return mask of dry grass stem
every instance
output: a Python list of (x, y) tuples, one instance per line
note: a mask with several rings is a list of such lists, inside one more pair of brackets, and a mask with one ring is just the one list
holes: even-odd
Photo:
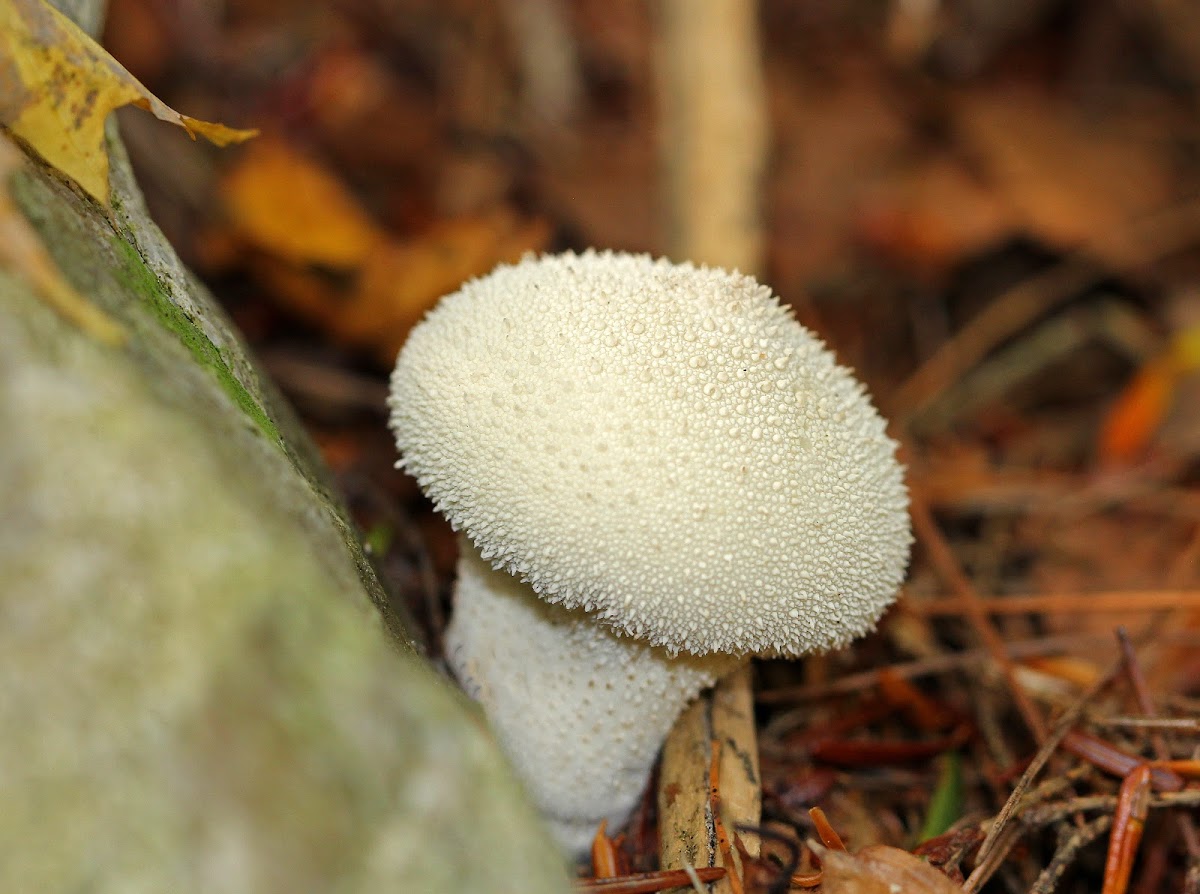
[(1027, 790), (1060, 743), (1081, 717), (1087, 704), (1116, 678), (1123, 666), (1123, 660), (1116, 660), (1106, 671), (1059, 719), (1054, 728), (1042, 743), (1037, 753), (1014, 787), (1007, 801), (993, 822), (980, 848), (976, 867), (964, 884), (964, 889), (969, 892), (976, 890), (984, 884), (999, 864), (988, 858), (992, 851), (998, 850), (997, 843), (1017, 811)]
[(981, 603), (981, 598), (963, 571), (950, 546), (942, 535), (927, 507), (918, 496), (914, 495), (911, 510), (914, 530), (918, 539), (927, 551), (931, 562), (941, 577), (956, 593), (964, 614), (1003, 674), (1012, 697), (1029, 730), (1039, 744), (1046, 740), (1047, 731), (1040, 713), (1016, 678), (1015, 667), (1007, 652), (1004, 641), (989, 619)]
[[(980, 596), (977, 602), (980, 609), (988, 615), (1078, 613), (1121, 613), (1166, 610), (1184, 608), (1200, 609), (1200, 590), (1139, 590), (1086, 593), (1055, 593), (986, 597)], [(966, 610), (959, 599), (924, 600), (912, 598), (905, 603), (905, 609), (919, 616), (962, 615)]]
[(1080, 850), (1108, 831), (1112, 824), (1112, 816), (1103, 815), (1079, 827), (1066, 825), (1060, 834), (1060, 843), (1054, 855), (1030, 889), (1030, 894), (1053, 894), (1064, 873), (1074, 861)]

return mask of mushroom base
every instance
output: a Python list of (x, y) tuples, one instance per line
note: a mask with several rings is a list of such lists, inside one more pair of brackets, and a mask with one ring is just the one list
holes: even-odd
[(703, 689), (740, 664), (743, 659), (722, 655), (670, 655), (665, 649), (619, 635), (581, 611), (544, 603), (530, 587), (504, 571), (496, 571), (462, 538), (455, 611), (447, 632), (447, 653), (451, 665), (464, 687), (483, 707), (496, 736), (563, 848), (576, 856), (586, 851), (600, 822), (607, 819), (610, 831), (624, 824), (638, 801), (665, 736), (683, 708)]

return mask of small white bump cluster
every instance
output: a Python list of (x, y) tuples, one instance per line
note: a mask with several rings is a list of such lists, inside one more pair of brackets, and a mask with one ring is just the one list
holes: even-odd
[(882, 420), (852, 374), (761, 285), (746, 275), (624, 254), (590, 252), (533, 258), (501, 268), (446, 297), (411, 334), (391, 379), (391, 422), (406, 468), (456, 528), (465, 532), (487, 560), (528, 582), (543, 599), (590, 612), (616, 629), (673, 651), (795, 655), (842, 645), (872, 628), (903, 580), (911, 539), (903, 474)]

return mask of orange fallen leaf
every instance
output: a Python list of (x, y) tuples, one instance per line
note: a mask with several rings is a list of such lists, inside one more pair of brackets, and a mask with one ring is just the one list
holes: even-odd
[(381, 232), (336, 175), (278, 139), (263, 139), (249, 148), (222, 180), (220, 192), (236, 235), (256, 248), (293, 265), (317, 265), (341, 271), (356, 271), (384, 238)]
[(252, 272), (277, 300), (342, 343), (367, 349), (382, 363), (391, 365), (409, 330), (441, 296), (454, 291), (467, 280), (485, 274), (502, 262), (516, 262), (524, 253), (545, 248), (551, 231), (543, 220), (522, 220), (505, 208), (489, 214), (441, 221), (417, 239), (378, 241), (355, 274), (337, 279), (262, 252), (250, 259)]
[(1127, 464), (1142, 456), (1170, 411), (1180, 377), (1185, 374), (1200, 369), (1200, 325), (1178, 332), (1164, 353), (1146, 363), (1120, 393), (1106, 415), (1098, 435), (1097, 458), (1102, 467)]
[(1098, 443), (1098, 461), (1104, 466), (1126, 464), (1135, 460), (1144, 452), (1168, 411), (1175, 384), (1175, 371), (1171, 364), (1156, 360), (1145, 365), (1123, 389), (1108, 412), (1101, 427)]
[(854, 222), (856, 239), (890, 262), (919, 276), (926, 281), (939, 277), (965, 257), (970, 257), (1003, 240), (1016, 226), (1014, 215), (992, 191), (972, 178), (957, 159), (934, 155), (920, 160), (910, 171), (898, 173), (868, 190)]
[(618, 860), (614, 840), (607, 835), (607, 820), (602, 820), (593, 838), (591, 849), (591, 855), (593, 878), (604, 879), (615, 877), (621, 874), (618, 870)]
[(522, 220), (504, 208), (485, 215), (456, 218), (440, 222), (415, 241), (383, 244), (368, 258), (361, 274), (354, 303), (339, 322), (340, 331), (354, 342), (374, 344), (380, 356), (391, 364), (409, 330), (440, 297), (454, 291), (469, 279), (486, 274), (498, 264), (518, 261), (524, 253), (544, 248), (550, 238), (549, 226), (542, 220)]
[[(441, 296), (457, 289), (463, 282), (486, 273), (502, 262), (514, 262), (527, 252), (545, 248), (551, 231), (546, 221), (523, 219), (504, 206), (487, 213), (441, 220), (415, 238), (399, 240), (379, 228), (335, 173), (278, 139), (266, 138), (248, 148), (221, 181), (220, 192), (229, 222), (226, 242), (254, 249), (243, 257), (251, 272), (276, 299), (344, 344), (365, 348), (386, 364), (392, 363), (409, 330)], [(210, 238), (228, 263), (233, 259), (228, 246)]]
[(9, 180), (22, 162), (23, 155), (6, 136), (0, 135), (0, 269), (14, 273), (32, 286), (36, 294), (62, 316), (99, 341), (108, 344), (121, 344), (126, 337), (125, 330), (107, 314), (81, 296), (63, 276), (36, 233), (14, 203), (9, 192)]
[(0, 5), (0, 52), (3, 101), (0, 105), (0, 122), (37, 152), (46, 161), (104, 205), (109, 204), (108, 158), (104, 142), (104, 125), (110, 111), (130, 103), (147, 110), (160, 119), (181, 126), (194, 138), (200, 134), (219, 146), (251, 138), (257, 131), (238, 130), (184, 116), (165, 105), (74, 23), (42, 0), (5, 0)]

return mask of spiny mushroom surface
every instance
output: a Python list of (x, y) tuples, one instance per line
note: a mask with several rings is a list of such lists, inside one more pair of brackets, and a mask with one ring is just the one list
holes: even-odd
[(496, 736), (563, 846), (577, 852), (587, 848), (601, 819), (614, 827), (624, 821), (645, 787), (647, 774), (674, 719), (700, 690), (711, 685), (740, 662), (720, 653), (703, 656), (669, 655), (665, 649), (615, 633), (579, 609), (571, 610), (533, 598), (526, 585), (502, 570), (493, 569), (466, 540), (461, 544), (454, 618), (446, 637), (446, 655), (467, 692), (485, 706)]
[[(853, 376), (765, 287), (746, 276), (632, 255), (590, 252), (533, 258), (501, 268), (446, 297), (411, 334), (392, 377), (391, 420), (405, 468), (489, 564), (521, 581), (526, 595), (584, 613), (626, 639), (659, 647), (663, 654), (797, 655), (842, 645), (873, 627), (903, 580), (911, 540), (902, 470), (882, 420)], [(514, 710), (489, 694), (518, 685), (499, 668), (497, 680), (481, 681), (462, 642), (453, 659), (460, 676), (471, 676), (490, 715)], [(571, 706), (540, 703), (539, 692), (528, 691), (536, 723), (559, 718), (563, 749), (581, 734)], [(544, 745), (502, 732), (509, 753), (534, 753)], [(556, 661), (543, 646), (535, 655), (520, 638), (508, 647), (532, 661)], [(633, 804), (624, 804), (590, 812), (615, 820)], [(539, 801), (551, 817), (563, 813), (539, 786)], [(577, 781), (569, 772), (559, 782), (561, 801)], [(468, 587), (477, 602), (487, 587)], [(546, 763), (533, 756), (527, 774)], [(565, 844), (580, 843), (559, 826)]]
[(795, 654), (842, 645), (871, 628), (902, 580), (909, 548), (906, 491), (884, 423), (851, 373), (771, 295), (750, 277), (630, 255), (589, 253), (533, 259), (501, 268), (444, 299), (412, 333), (392, 377), (392, 421), (404, 462), (440, 510), (479, 547), (484, 558), (527, 581), (545, 600), (582, 608), (626, 633), (679, 651)]

